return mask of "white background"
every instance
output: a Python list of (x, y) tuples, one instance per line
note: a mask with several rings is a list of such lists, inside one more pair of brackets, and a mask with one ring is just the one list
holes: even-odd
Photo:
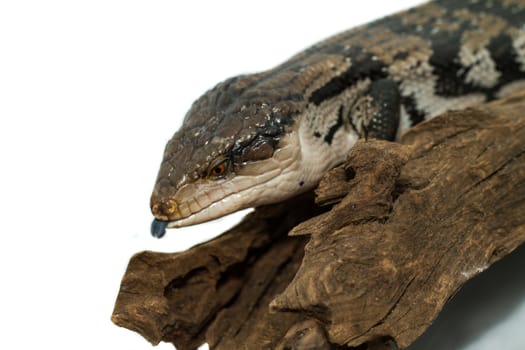
[[(419, 1), (275, 1), (255, 2), (211, 1), (197, 2), (155, 1), (13, 1), (0, 2), (0, 206), (0, 277), (0, 348), (5, 349), (150, 349), (151, 345), (138, 335), (112, 325), (110, 317), (120, 281), (130, 256), (141, 250), (178, 251), (220, 233), (240, 216), (188, 229), (171, 230), (162, 241), (149, 237), (149, 198), (165, 143), (175, 131), (193, 100), (216, 83), (230, 76), (269, 68), (326, 36), (414, 4)], [(498, 276), (509, 276), (523, 280), (524, 255), (522, 251), (507, 268), (479, 286), (464, 288), (474, 290), (464, 298), (470, 309), (459, 301), (447, 309), (449, 320), (440, 318), (419, 349), (525, 349), (524, 326), (518, 321), (525, 319), (525, 287), (522, 283), (498, 282)], [(486, 296), (486, 290), (493, 290), (497, 297)], [(171, 345), (161, 344), (158, 349), (173, 349)]]

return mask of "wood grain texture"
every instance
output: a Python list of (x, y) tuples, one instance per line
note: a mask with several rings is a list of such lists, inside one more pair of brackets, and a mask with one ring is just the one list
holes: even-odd
[(360, 141), (349, 154), (346, 163), (328, 173), (316, 190), (318, 207), (310, 194), (283, 204), (259, 209), (236, 227), (214, 240), (177, 254), (139, 253), (132, 258), (122, 282), (112, 319), (117, 324), (137, 331), (154, 344), (162, 340), (172, 342), (180, 349), (193, 349), (206, 340), (212, 349), (336, 349), (340, 348), (373, 349), (385, 348), (387, 342), (395, 342), (401, 350), (412, 343), (434, 320), (444, 305), (464, 283), (512, 251), (525, 239), (525, 92), (476, 108), (448, 113), (410, 129), (400, 143), (376, 141)]
[(172, 254), (149, 252), (139, 253), (132, 257), (122, 282), (112, 318), (114, 323), (138, 332), (154, 345), (162, 341), (172, 342), (179, 349), (193, 349), (207, 340), (216, 349), (232, 349), (231, 344), (236, 341), (240, 343), (250, 341), (254, 344), (264, 344), (283, 335), (282, 331), (302, 318), (298, 314), (269, 314), (267, 306), (273, 297), (284, 288), (293, 277), (303, 255), (304, 238), (292, 239), (286, 237), (286, 233), (299, 222), (321, 212), (313, 203), (313, 193), (308, 193), (290, 202), (260, 209), (246, 217), (242, 223), (214, 240), (195, 247), (185, 252)]

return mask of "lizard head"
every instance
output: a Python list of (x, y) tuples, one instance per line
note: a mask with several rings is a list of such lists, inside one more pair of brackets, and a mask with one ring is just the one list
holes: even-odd
[(298, 156), (297, 133), (294, 129), (294, 118), (299, 112), (303, 101), (280, 97), (288, 94), (270, 89), (259, 89), (253, 86), (258, 79), (255, 74), (228, 79), (207, 92), (194, 103), (184, 119), (182, 127), (177, 131), (167, 144), (151, 199), (151, 209), (155, 218), (152, 228), (152, 235), (161, 237), (166, 227), (180, 227), (196, 224), (217, 218), (241, 209), (277, 202), (297, 193), (297, 189), (291, 187), (287, 181), (296, 181), (299, 169), (294, 161)]

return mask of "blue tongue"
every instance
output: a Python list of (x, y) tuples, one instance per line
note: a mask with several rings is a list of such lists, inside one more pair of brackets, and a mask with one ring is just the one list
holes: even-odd
[(162, 221), (155, 219), (154, 219), (151, 225), (151, 235), (157, 238), (161, 238), (165, 235), (166, 231), (166, 228), (169, 222), (170, 221)]

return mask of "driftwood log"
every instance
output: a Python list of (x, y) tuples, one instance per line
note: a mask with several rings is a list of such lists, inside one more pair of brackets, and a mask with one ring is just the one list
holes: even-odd
[(346, 163), (328, 173), (315, 191), (285, 203), (257, 209), (237, 226), (217, 238), (181, 253), (141, 252), (132, 257), (123, 280), (112, 317), (114, 323), (138, 332), (153, 344), (163, 341), (172, 342), (179, 350), (194, 349), (206, 341), (212, 349), (374, 349), (405, 348), (427, 329), (445, 304), (464, 283), (512, 251), (525, 240), (525, 92), (477, 108), (448, 113), (412, 128), (398, 144), (372, 140), (359, 142), (349, 154)]

